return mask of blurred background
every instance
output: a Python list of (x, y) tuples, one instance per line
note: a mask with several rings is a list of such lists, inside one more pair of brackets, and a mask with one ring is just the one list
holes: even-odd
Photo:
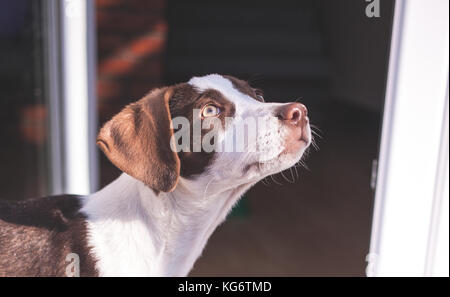
[[(89, 82), (94, 86), (92, 100), (96, 99), (90, 124), (95, 130), (127, 104), (139, 99), (153, 88), (185, 81), (194, 76), (212, 73), (230, 74), (249, 81), (254, 86), (265, 90), (265, 101), (286, 102), (298, 100), (308, 106), (311, 121), (320, 131), (316, 140), (320, 150), (312, 150), (305, 162), (308, 168), (299, 168), (299, 178), (289, 170), (251, 189), (223, 225), (213, 234), (203, 254), (191, 272), (191, 276), (364, 276), (369, 252), (374, 203), (375, 171), (378, 157), (394, 8), (394, 0), (381, 0), (380, 18), (368, 18), (365, 13), (367, 2), (355, 0), (278, 0), (215, 1), (199, 0), (182, 1), (172, 0), (96, 0), (91, 3), (94, 15), (94, 76)], [(20, 199), (51, 194), (64, 190), (64, 178), (59, 181), (56, 167), (64, 167), (64, 162), (55, 160), (55, 155), (64, 154), (64, 143), (53, 139), (64, 137), (57, 129), (65, 120), (64, 101), (55, 109), (59, 97), (54, 95), (54, 85), (60, 83), (48, 62), (58, 63), (61, 58), (49, 55), (49, 37), (58, 22), (49, 23), (49, 9), (60, 4), (42, 0), (1, 0), (0, 21), (0, 126), (0, 199)], [(105, 186), (121, 173), (97, 150), (93, 160), (99, 165), (91, 191)], [(60, 121), (51, 118), (56, 113)]]

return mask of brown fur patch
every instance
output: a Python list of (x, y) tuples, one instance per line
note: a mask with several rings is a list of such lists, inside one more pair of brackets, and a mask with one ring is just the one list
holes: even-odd
[[(181, 164), (181, 169), (180, 174), (184, 177), (191, 177), (195, 175), (200, 174), (210, 165), (214, 158), (215, 153), (202, 151), (198, 152), (193, 152), (193, 121), (193, 109), (201, 109), (208, 104), (213, 104), (220, 108), (221, 112), (220, 117), (223, 127), (225, 123), (225, 117), (232, 117), (235, 113), (235, 107), (233, 103), (228, 100), (219, 92), (215, 90), (207, 90), (201, 93), (200, 93), (192, 86), (186, 83), (185, 83), (174, 86), (173, 90), (173, 94), (169, 102), (169, 106), (172, 118), (175, 118), (180, 116), (189, 119), (191, 129), (190, 132), (190, 152), (178, 152)], [(210, 131), (206, 129), (202, 129), (202, 137)]]
[(81, 205), (79, 196), (62, 195), (16, 202), (0, 201), (0, 276), (66, 276), (66, 268), (70, 263), (66, 261), (66, 256), (71, 253), (76, 253), (80, 259), (80, 276), (98, 276), (95, 266), (96, 261), (90, 253), (90, 248), (87, 243), (87, 234), (85, 216), (79, 212)]
[(235, 88), (242, 93), (247, 95), (255, 99), (255, 100), (263, 102), (263, 94), (262, 90), (253, 88), (245, 81), (228, 75), (224, 75), (224, 77), (231, 81), (234, 87)]
[[(202, 173), (214, 158), (214, 152), (193, 152), (193, 109), (201, 109), (207, 104), (217, 105), (221, 110), (220, 118), (224, 127), (226, 117), (232, 117), (235, 113), (234, 104), (225, 98), (219, 91), (210, 89), (201, 93), (188, 83), (182, 83), (173, 86), (153, 91), (142, 99), (126, 107), (102, 128), (98, 137), (98, 144), (105, 154), (119, 169), (140, 180), (156, 191), (170, 192), (176, 185), (179, 176), (188, 177)], [(190, 136), (191, 140), (190, 152), (181, 152), (174, 154), (170, 148), (170, 139), (173, 134), (170, 128), (171, 119), (180, 116), (189, 119), (191, 126)], [(246, 82), (231, 76), (223, 76), (232, 82), (235, 88), (257, 100), (262, 101), (258, 94), (258, 90), (254, 89)], [(209, 131), (202, 130), (202, 137)]]
[(176, 153), (171, 150), (170, 145), (172, 133), (170, 126), (171, 120), (168, 102), (172, 92), (169, 88), (156, 89), (140, 100), (126, 107), (102, 127), (97, 139), (97, 144), (114, 165), (126, 173), (140, 180), (156, 191), (169, 192), (174, 189), (178, 180), (180, 169), (180, 161)]

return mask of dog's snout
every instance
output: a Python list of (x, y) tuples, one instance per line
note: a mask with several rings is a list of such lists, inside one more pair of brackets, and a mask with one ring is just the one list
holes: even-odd
[(277, 116), (280, 120), (287, 121), (290, 123), (296, 124), (302, 120), (307, 120), (307, 109), (303, 104), (299, 103), (288, 103), (290, 104), (283, 105), (277, 112)]

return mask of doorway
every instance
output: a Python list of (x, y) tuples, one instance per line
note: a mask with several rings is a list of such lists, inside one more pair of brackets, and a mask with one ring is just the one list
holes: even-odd
[(247, 193), (235, 212), (212, 236), (202, 256), (190, 275), (197, 276), (247, 275), (264, 276), (365, 276), (366, 257), (369, 252), (374, 194), (374, 183), (387, 72), (394, 1), (382, 1), (380, 18), (368, 18), (365, 13), (367, 3), (363, 1), (278, 1), (276, 5), (271, 1), (168, 1), (167, 12), (168, 33), (164, 77), (166, 84), (185, 81), (194, 76), (212, 73), (226, 73), (242, 78), (265, 91), (266, 101), (285, 102), (298, 100), (308, 106), (312, 124), (316, 126), (318, 150), (312, 149), (305, 162), (306, 168), (298, 168), (298, 172), (288, 170), (256, 186)]

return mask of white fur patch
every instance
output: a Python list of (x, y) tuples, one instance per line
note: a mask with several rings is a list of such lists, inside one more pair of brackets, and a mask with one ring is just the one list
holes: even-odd
[[(170, 193), (160, 193), (157, 197), (152, 190), (139, 181), (123, 173), (119, 178), (100, 191), (85, 198), (82, 212), (86, 214), (88, 223), (88, 242), (97, 261), (96, 267), (100, 276), (186, 276), (201, 253), (208, 239), (216, 227), (225, 219), (226, 215), (240, 196), (250, 185), (223, 191), (217, 194), (204, 192), (206, 187), (205, 178), (195, 182), (181, 178), (174, 192)], [(207, 195), (208, 199), (204, 199), (203, 194)]]
[[(248, 188), (266, 176), (290, 167), (297, 161), (303, 152), (295, 156), (280, 155), (284, 148), (285, 128), (275, 116), (274, 111), (282, 104), (262, 103), (235, 89), (231, 81), (217, 74), (193, 78), (188, 82), (200, 91), (215, 89), (235, 105), (236, 116), (245, 119), (249, 117), (260, 117), (266, 125), (260, 128), (255, 146), (258, 148), (259, 154), (252, 154), (247, 152), (217, 153), (213, 163), (205, 172), (190, 181), (181, 177), (173, 192), (156, 194), (141, 182), (124, 173), (116, 180), (100, 191), (84, 199), (82, 212), (86, 214), (88, 223), (88, 241), (97, 260), (97, 268), (101, 276), (184, 276), (188, 274), (196, 260), (200, 255), (208, 239), (214, 230), (224, 219), (233, 206)], [(222, 142), (235, 136), (229, 128), (220, 138)], [(243, 170), (247, 165), (260, 164), (260, 170), (249, 171)]]
[[(235, 89), (231, 81), (218, 74), (211, 74), (201, 77), (193, 77), (188, 83), (196, 88), (201, 92), (202, 92), (208, 89), (213, 89), (218, 91), (226, 98), (234, 103), (247, 104), (255, 104), (259, 102), (247, 95), (242, 93)], [(238, 110), (235, 111), (239, 112)]]
[[(235, 117), (239, 117), (243, 121), (250, 117), (255, 118), (255, 121), (260, 123), (257, 133), (257, 142), (255, 146), (259, 152), (257, 156), (259, 162), (267, 162), (277, 157), (284, 150), (284, 130), (278, 119), (274, 116), (274, 110), (283, 104), (271, 103), (265, 103), (258, 101), (251, 97), (241, 92), (234, 87), (231, 81), (218, 74), (211, 74), (201, 77), (194, 77), (188, 83), (195, 87), (198, 91), (202, 92), (208, 89), (213, 89), (219, 91), (223, 96), (234, 104), (236, 112)], [(227, 131), (224, 138), (235, 138), (236, 131)]]

